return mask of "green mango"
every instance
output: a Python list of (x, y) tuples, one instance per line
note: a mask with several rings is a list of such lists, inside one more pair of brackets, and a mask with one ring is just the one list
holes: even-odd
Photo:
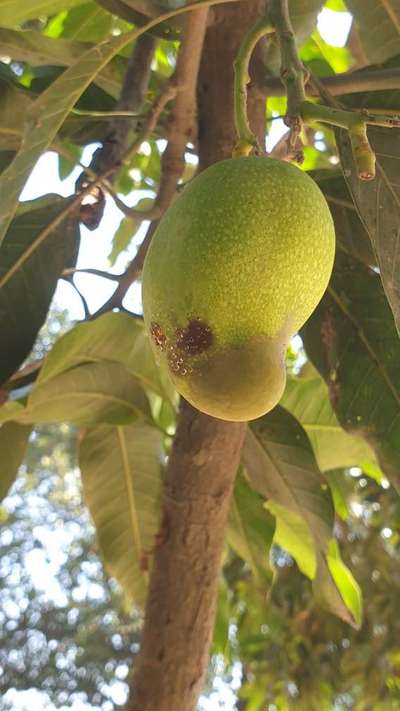
[(315, 309), (327, 286), (333, 266), (335, 239), (333, 221), (324, 196), (314, 181), (297, 167), (284, 162), (262, 157), (251, 156), (224, 160), (213, 165), (196, 177), (168, 209), (155, 232), (143, 268), (143, 304), (145, 321), (155, 354), (161, 366), (167, 370), (178, 392), (200, 410), (215, 417), (232, 421), (247, 421), (263, 415), (277, 404), (284, 390), (286, 378), (285, 355), (289, 341)]

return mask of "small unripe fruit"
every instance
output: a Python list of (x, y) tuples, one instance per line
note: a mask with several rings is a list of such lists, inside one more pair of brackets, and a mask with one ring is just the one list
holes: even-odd
[(145, 321), (157, 359), (168, 370), (178, 392), (201, 411), (225, 420), (244, 421), (261, 416), (277, 404), (285, 386), (285, 354), (289, 340), (309, 317), (324, 293), (332, 271), (335, 241), (333, 222), (325, 198), (312, 179), (298, 168), (284, 162), (253, 156), (226, 160), (215, 164), (196, 177), (166, 212), (155, 233), (145, 261), (143, 273), (143, 301)]

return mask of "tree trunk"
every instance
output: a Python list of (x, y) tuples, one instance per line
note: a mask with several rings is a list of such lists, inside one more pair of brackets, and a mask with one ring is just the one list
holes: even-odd
[[(176, 435), (167, 468), (163, 497), (162, 525), (155, 550), (141, 646), (136, 662), (128, 711), (195, 711), (207, 670), (209, 650), (213, 630), (224, 536), (231, 496), (239, 461), (246, 425), (221, 421), (200, 413), (182, 401)], [(263, 0), (246, 1), (241, 3), (215, 9), (215, 22), (207, 31), (199, 81), (199, 149), (201, 169), (220, 159), (230, 157), (235, 137), (233, 121), (233, 60), (245, 32), (260, 14), (264, 4)], [(251, 91), (249, 101), (250, 119), (260, 138), (264, 139), (265, 99)]]

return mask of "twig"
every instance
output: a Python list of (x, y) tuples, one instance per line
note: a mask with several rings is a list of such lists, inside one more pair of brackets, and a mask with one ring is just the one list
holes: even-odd
[(102, 278), (114, 281), (119, 281), (122, 275), (114, 274), (104, 271), (92, 268), (68, 268), (63, 271), (62, 276), (63, 277), (80, 273), (88, 274), (96, 276)]
[(125, 153), (122, 157), (122, 162), (128, 164), (130, 163), (142, 144), (153, 132), (156, 126), (159, 117), (168, 102), (175, 98), (177, 94), (177, 84), (174, 76), (154, 102), (148, 113), (143, 126), (131, 145), (127, 149)]
[[(196, 103), (196, 81), (206, 26), (207, 8), (188, 13), (185, 30), (178, 56), (176, 69), (170, 84), (159, 98), (157, 106), (153, 106), (153, 119), (156, 123), (160, 110), (160, 106), (170, 100), (172, 91), (176, 92), (176, 99), (172, 108), (167, 129), (168, 144), (163, 156), (161, 178), (158, 193), (151, 212), (153, 220), (135, 256), (120, 279), (117, 288), (104, 305), (94, 314), (93, 318), (120, 306), (129, 288), (140, 275), (146, 254), (157, 225), (156, 221), (169, 206), (176, 192), (177, 183), (183, 171), (184, 165), (184, 154), (187, 143), (190, 139), (194, 124)], [(135, 146), (139, 147), (144, 139), (135, 139)], [(148, 212), (139, 213), (143, 219), (148, 219)], [(150, 121), (142, 131), (148, 130)]]
[(84, 296), (79, 289), (75, 283), (73, 278), (73, 274), (69, 275), (62, 274), (61, 278), (71, 285), (79, 297), (81, 301), (84, 312), (84, 316), (85, 320), (89, 320), (91, 315), (87, 302)]
[[(334, 76), (321, 78), (319, 80), (322, 86), (326, 88), (332, 96), (345, 95), (361, 92), (400, 89), (400, 68), (389, 68), (391, 69), (361, 70), (339, 74)], [(276, 97), (285, 96), (286, 92), (280, 77), (266, 77), (262, 84), (258, 84), (259, 89), (268, 96), (272, 96)], [(317, 97), (320, 93), (310, 77), (305, 82), (305, 90), (307, 95), (313, 97)]]
[[(346, 111), (336, 104), (323, 85), (318, 88), (323, 98), (329, 97), (327, 106), (307, 101), (304, 87), (307, 73), (300, 59), (289, 14), (288, 0), (270, 0), (268, 20), (275, 29), (279, 42), (281, 53), (281, 79), (286, 88), (287, 98), (287, 112), (284, 120), (290, 131), (288, 139), (288, 151), (294, 153), (298, 162), (302, 162), (303, 154), (300, 136), (304, 123), (311, 124), (315, 122), (326, 123), (344, 128), (348, 131), (354, 157), (360, 179), (371, 180), (375, 175), (375, 155), (368, 141), (367, 128), (368, 124), (390, 128), (400, 128), (400, 117), (374, 114), (367, 110), (355, 111)], [(237, 105), (237, 120), (239, 153), (248, 154), (254, 146), (253, 134), (249, 134), (246, 115), (245, 92), (246, 73), (253, 45), (251, 39), (258, 37), (260, 31), (267, 32), (271, 31), (266, 19), (263, 24), (257, 23), (244, 40), (238, 56), (237, 69), (237, 81), (235, 87), (235, 105)], [(317, 85), (317, 80), (312, 78), (313, 85)]]
[(296, 40), (290, 18), (288, 6), (288, 0), (271, 0), (270, 9), (270, 18), (275, 28), (280, 47), (281, 57), (281, 79), (286, 89), (287, 99), (287, 109), (284, 121), (290, 130), (288, 138), (288, 148), (295, 153), (298, 162), (302, 162), (304, 158), (300, 136), (302, 128), (301, 105), (307, 99), (304, 86), (307, 73), (297, 51)]
[(196, 111), (196, 83), (207, 22), (208, 8), (202, 8), (187, 14), (185, 32), (181, 44), (174, 75), (174, 82), (177, 88), (177, 95), (170, 114), (166, 135), (168, 143), (163, 155), (161, 163), (161, 179), (155, 205), (162, 214), (169, 206), (175, 194), (177, 184), (182, 174), (184, 167), (184, 155), (187, 144), (193, 136)]
[(158, 223), (154, 220), (150, 225), (144, 238), (139, 247), (135, 256), (128, 266), (124, 273), (118, 279), (118, 283), (117, 287), (111, 296), (98, 310), (91, 318), (96, 318), (104, 313), (111, 311), (115, 308), (121, 308), (123, 299), (125, 298), (126, 294), (130, 287), (139, 277), (143, 268), (144, 260), (152, 238)]
[[(156, 45), (156, 40), (150, 33), (145, 33), (138, 38), (129, 59), (119, 99), (116, 105), (116, 110), (140, 113), (146, 96), (151, 70), (151, 65)], [(92, 159), (91, 166), (96, 173), (106, 171), (109, 167), (114, 169), (108, 174), (111, 181), (118, 169), (129, 144), (129, 138), (138, 122), (138, 117), (125, 120), (111, 119), (109, 132), (101, 148), (96, 151)]]

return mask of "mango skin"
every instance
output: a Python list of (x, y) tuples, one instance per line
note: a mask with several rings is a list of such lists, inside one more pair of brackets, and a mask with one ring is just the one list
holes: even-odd
[(335, 246), (334, 226), (325, 198), (313, 180), (298, 168), (287, 163), (267, 158), (251, 156), (226, 160), (212, 165), (193, 180), (167, 211), (156, 230), (144, 264), (142, 285), (144, 317), (156, 358), (168, 372), (178, 392), (201, 411), (223, 420), (246, 421), (263, 415), (277, 404), (286, 385), (285, 354), (289, 340), (313, 312), (326, 289), (332, 270)]

